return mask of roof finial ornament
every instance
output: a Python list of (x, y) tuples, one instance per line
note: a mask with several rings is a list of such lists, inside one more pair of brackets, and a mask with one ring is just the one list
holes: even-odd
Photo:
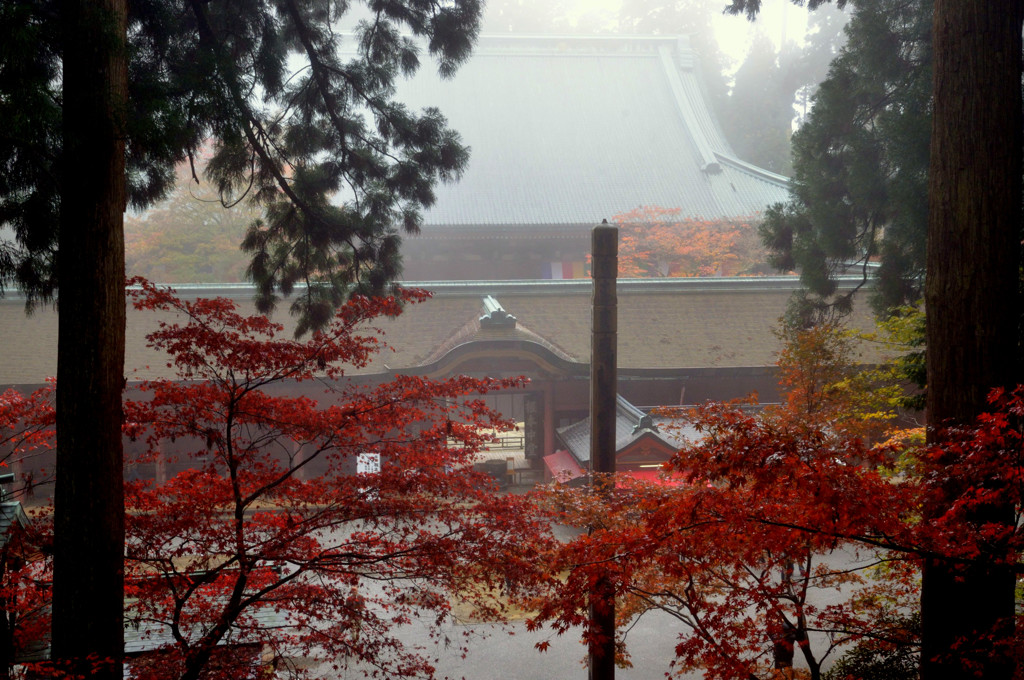
[(482, 328), (515, 328), (517, 320), (515, 316), (508, 314), (497, 300), (492, 296), (488, 295), (483, 297), (484, 314), (478, 319)]

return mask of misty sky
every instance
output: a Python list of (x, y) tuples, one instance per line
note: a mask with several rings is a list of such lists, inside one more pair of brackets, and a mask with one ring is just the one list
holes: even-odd
[[(807, 26), (807, 8), (794, 6), (790, 0), (763, 0), (762, 9), (756, 22), (751, 23), (744, 16), (728, 15), (721, 15), (715, 20), (718, 43), (723, 53), (733, 61), (732, 68), (737, 68), (745, 56), (752, 37), (758, 31), (763, 32), (778, 46), (785, 31), (785, 40), (801, 43)], [(620, 0), (577, 0), (577, 6), (580, 13), (593, 9), (605, 10), (611, 15), (615, 14), (620, 4)], [(722, 0), (723, 8), (727, 0)]]

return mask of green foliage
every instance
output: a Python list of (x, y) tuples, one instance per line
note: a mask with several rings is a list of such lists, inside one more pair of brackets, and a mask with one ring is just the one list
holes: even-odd
[[(369, 1), (353, 35), (336, 31), (337, 21), (359, 8), (326, 0), (254, 0), (198, 2), (187, 0), (140, 0), (130, 3), (128, 32), (129, 80), (127, 175), (130, 205), (140, 209), (166, 196), (174, 182), (177, 163), (196, 160), (209, 138), (214, 141), (204, 174), (225, 204), (245, 203), (263, 212), (265, 219), (250, 229), (243, 245), (252, 258), (248, 273), (258, 286), (262, 310), (273, 308), (278, 293), (305, 290), (292, 307), (308, 323), (323, 319), (321, 304), (341, 302), (351, 292), (383, 293), (398, 273), (400, 233), (418, 230), (421, 209), (433, 203), (435, 183), (457, 179), (469, 153), (437, 109), (412, 111), (393, 100), (395, 80), (416, 70), (424, 53), (434, 58), (442, 75), (449, 77), (470, 54), (482, 8), (480, 0), (455, 0), (439, 3), (417, 0)], [(61, 162), (60, 60), (61, 56), (61, 6), (51, 0), (14, 0), (0, 8), (0, 101), (7, 134), (0, 143), (0, 224), (13, 226), (16, 240), (0, 250), (0, 283), (18, 283), (34, 296), (46, 299), (55, 293), (54, 259), (61, 190), (55, 179)]]
[(903, 409), (920, 411), (924, 409), (924, 389), (926, 385), (925, 354), (925, 314), (922, 305), (902, 307), (890, 310), (890, 317), (880, 322), (881, 334), (866, 337), (866, 339), (879, 342), (897, 352), (898, 356), (879, 370), (888, 372), (892, 381), (915, 386), (919, 389), (902, 397), (898, 405)]
[[(0, 119), (3, 123), (0, 144), (0, 226), (12, 229), (17, 245), (5, 237), (0, 243), (0, 291), (15, 281), (22, 284), (30, 294), (29, 304), (49, 294), (55, 286), (55, 263), (50, 255), (55, 245), (59, 200), (59, 185), (55, 160), (50, 153), (60, 136), (60, 64), (58, 58), (56, 22), (47, 10), (52, 10), (52, 3), (40, 2), (35, 4), (0, 2)], [(37, 229), (38, 224), (50, 225), (48, 229)]]
[(845, 44), (846, 40), (845, 28), (850, 18), (849, 12), (831, 4), (820, 7), (807, 15), (808, 24), (803, 46), (794, 56), (786, 60), (789, 76), (797, 86), (797, 104), (801, 109), (798, 118), (801, 124), (805, 121), (812, 98), (822, 81), (826, 78), (830, 64)]
[(930, 0), (855, 0), (853, 15), (846, 29), (848, 39), (815, 97), (815, 104), (805, 124), (793, 135), (793, 178), (790, 202), (768, 209), (761, 236), (772, 253), (772, 263), (781, 270), (798, 269), (813, 307), (848, 304), (851, 293), (837, 294), (834, 277), (852, 267), (868, 277), (877, 262), (876, 306), (882, 311), (919, 300), (923, 278), (927, 216), (927, 181), (931, 76), (931, 4)]
[[(882, 641), (868, 639), (860, 642), (844, 653), (829, 670), (823, 674), (823, 680), (847, 680), (853, 678), (860, 680), (916, 680), (920, 677), (919, 662), (916, 645), (903, 642)], [(895, 618), (891, 621), (879, 622), (910, 632), (914, 638), (919, 635), (920, 625), (920, 615), (916, 613)]]
[[(894, 424), (902, 412), (923, 410), (923, 388), (924, 371), (924, 312), (921, 308), (908, 307), (895, 310), (890, 318), (880, 322), (878, 332), (860, 333), (847, 328), (842, 318), (825, 319), (809, 326), (784, 317), (776, 334), (783, 345), (778, 361), (780, 389), (785, 396), (788, 411), (804, 417), (811, 413), (828, 421), (833, 429), (875, 440), (893, 435)], [(861, 350), (869, 346), (875, 347), (874, 353), (887, 358), (872, 366), (862, 365)], [(905, 448), (910, 446), (911, 431), (900, 430), (897, 437)]]
[[(874, 441), (889, 434), (906, 398), (906, 391), (899, 370), (889, 362), (870, 369), (862, 365), (859, 351), (865, 339), (878, 341), (877, 337), (866, 338), (845, 327), (841, 320), (832, 320), (808, 328), (783, 324), (776, 333), (783, 344), (778, 361), (780, 391), (785, 395), (785, 404), (774, 414), (784, 422), (799, 423), (812, 418), (835, 432)], [(883, 333), (887, 347), (897, 351), (896, 343)]]

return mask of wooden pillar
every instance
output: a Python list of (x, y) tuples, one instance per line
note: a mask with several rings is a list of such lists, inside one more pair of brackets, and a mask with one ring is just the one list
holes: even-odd
[[(591, 479), (597, 493), (609, 493), (614, 489), (615, 455), (615, 424), (617, 385), (617, 297), (616, 290), (618, 229), (605, 222), (594, 228), (592, 235), (593, 289), (593, 315), (591, 357), (590, 438)], [(594, 637), (589, 644), (588, 654), (589, 680), (615, 680), (615, 591), (613, 583), (607, 576), (602, 576), (595, 584), (589, 609), (591, 627)]]
[(549, 455), (555, 452), (556, 446), (556, 441), (555, 434), (556, 430), (555, 413), (555, 386), (553, 380), (547, 380), (544, 384), (543, 394), (544, 424), (544, 442), (543, 455)]

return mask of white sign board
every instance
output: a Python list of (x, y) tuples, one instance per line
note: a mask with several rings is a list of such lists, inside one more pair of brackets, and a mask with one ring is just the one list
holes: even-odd
[(363, 453), (357, 454), (356, 463), (357, 467), (356, 470), (357, 474), (372, 474), (379, 473), (381, 469), (380, 454), (371, 452), (372, 453)]

